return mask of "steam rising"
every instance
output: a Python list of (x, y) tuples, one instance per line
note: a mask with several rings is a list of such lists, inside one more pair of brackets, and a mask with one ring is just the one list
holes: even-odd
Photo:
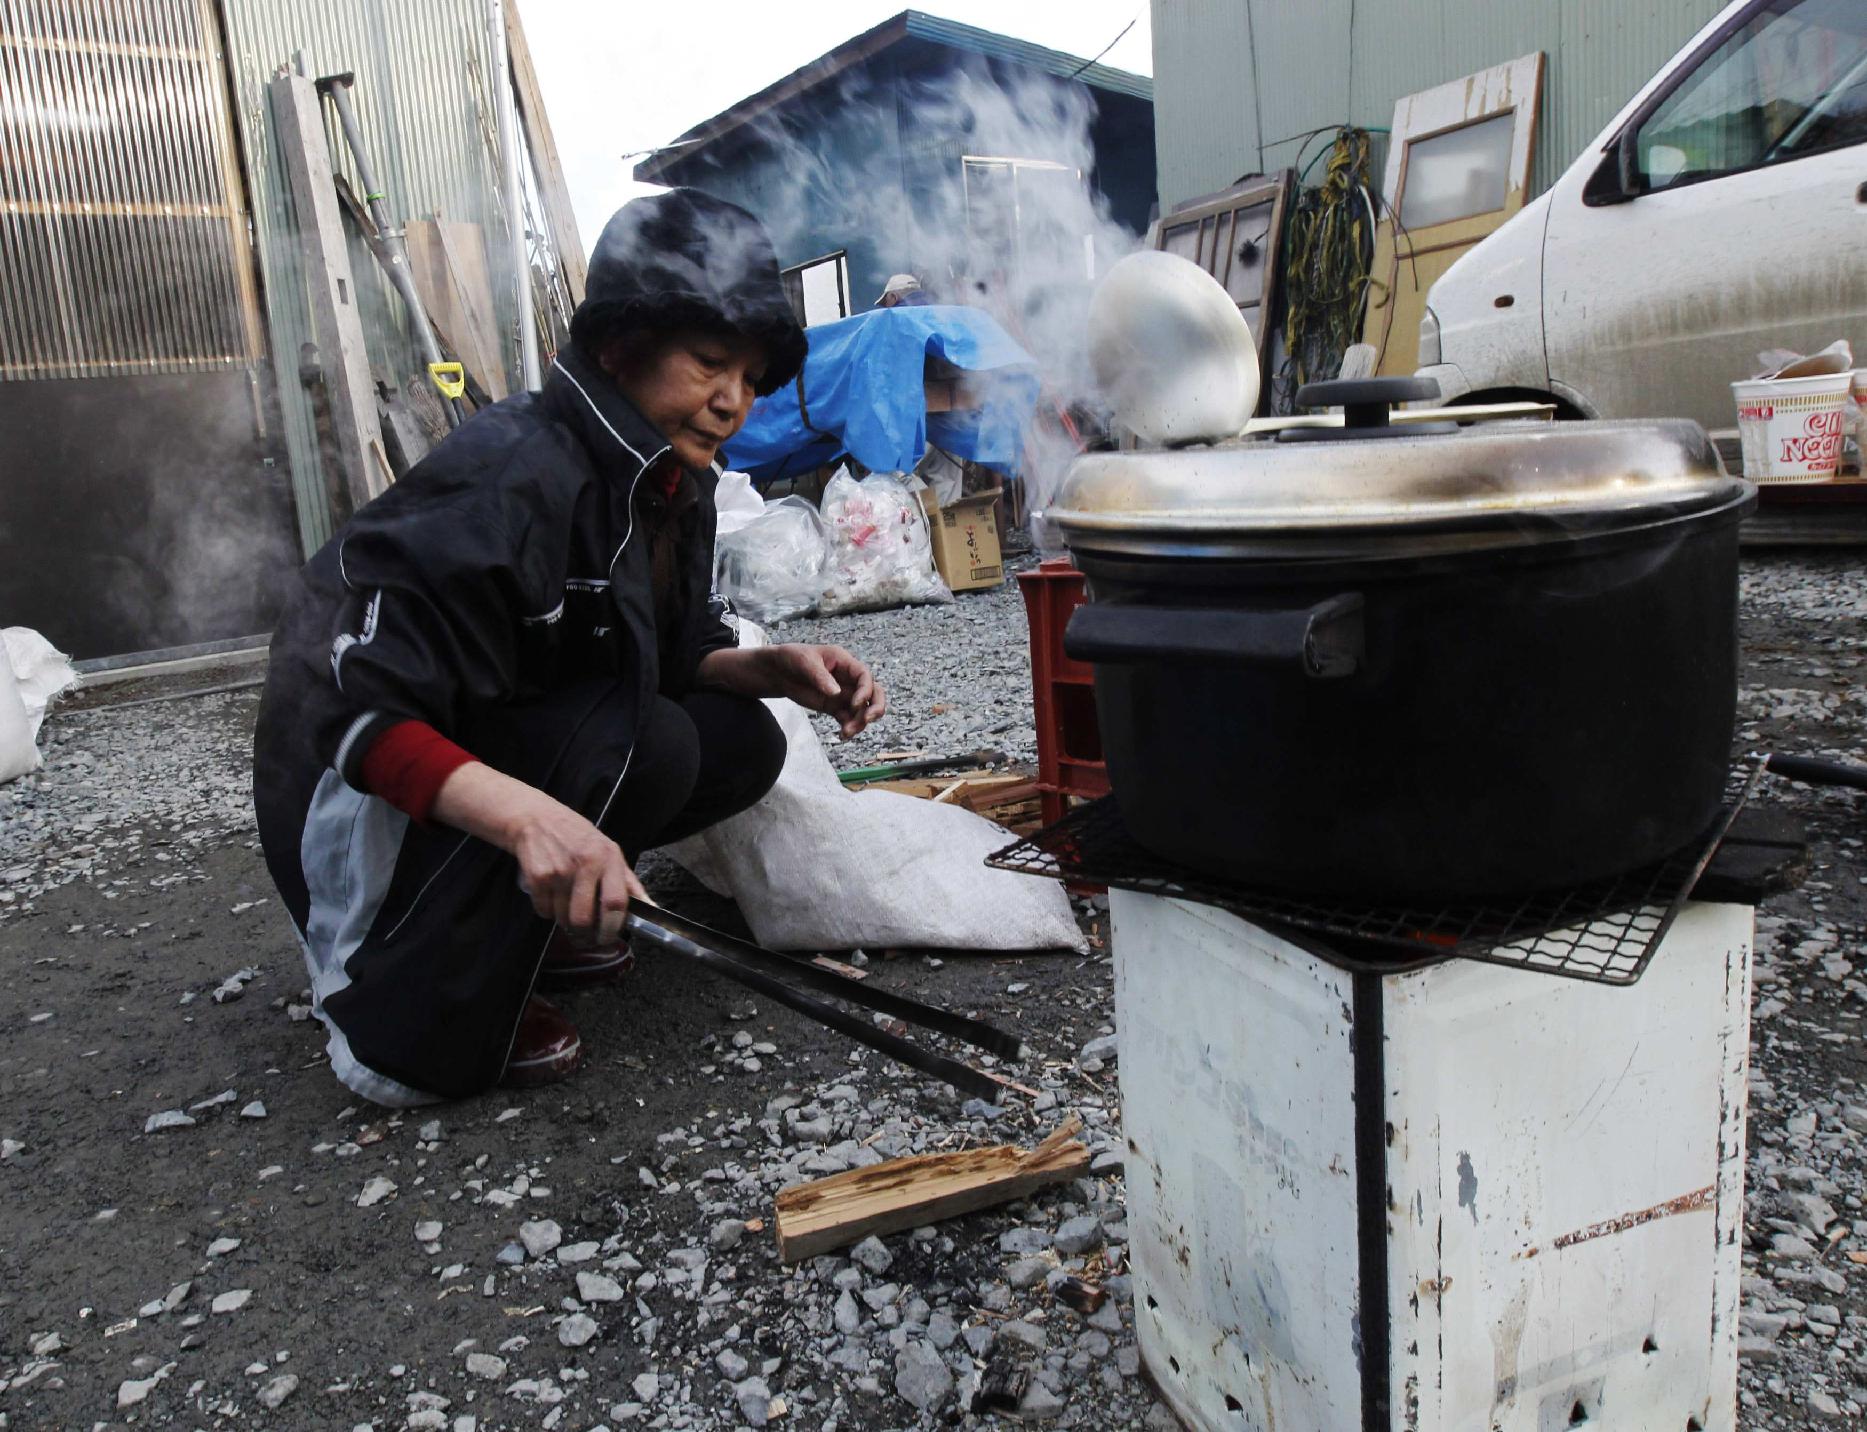
[[(1111, 264), (1139, 246), (1139, 239), (1111, 216), (1106, 199), (1095, 190), (1094, 101), (1086, 87), (1045, 77), (998, 78), (978, 63), (933, 78), (881, 90), (860, 74), (843, 79), (830, 100), (806, 115), (767, 116), (754, 123), (763, 172), (779, 176), (750, 202), (784, 257), (795, 262), (831, 234), (855, 253), (871, 252), (884, 272), (913, 272), (938, 301), (970, 304), (990, 311), (1038, 360), (1046, 381), (1045, 405), (1105, 410), (1089, 368), (1085, 321), (1092, 284)], [(1024, 476), (1033, 510), (1046, 506), (1076, 445), (1041, 417), (1032, 432)]]

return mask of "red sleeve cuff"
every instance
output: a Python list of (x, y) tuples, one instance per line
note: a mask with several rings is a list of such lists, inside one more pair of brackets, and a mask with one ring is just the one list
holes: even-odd
[(362, 760), (359, 771), (364, 788), (419, 822), (426, 823), (443, 782), (460, 766), (476, 761), (475, 757), (424, 722), (406, 719), (387, 728), (371, 745)]

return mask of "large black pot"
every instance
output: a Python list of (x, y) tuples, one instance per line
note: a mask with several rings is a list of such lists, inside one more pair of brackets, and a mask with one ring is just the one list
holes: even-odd
[[(1737, 528), (1755, 490), (1715, 472), (1710, 481), (1691, 491), (1648, 492), (1645, 504), (1570, 505), (1558, 520), (1519, 506), (1501, 520), (1437, 517), (1412, 524), (1220, 530), (1217, 519), (1168, 539), (1167, 527), (1062, 522), (1092, 599), (1075, 613), (1064, 642), (1069, 655), (1094, 664), (1097, 707), (1112, 789), (1133, 836), (1144, 845), (1192, 868), (1299, 894), (1414, 900), (1491, 897), (1579, 883), (1653, 862), (1705, 831), (1721, 804), (1735, 720)], [(1372, 454), (1389, 444), (1343, 444)]]

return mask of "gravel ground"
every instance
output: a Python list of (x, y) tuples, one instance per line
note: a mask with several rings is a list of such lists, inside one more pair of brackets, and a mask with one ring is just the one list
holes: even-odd
[[(773, 630), (774, 639), (840, 644), (869, 661), (888, 692), (893, 716), (855, 738), (835, 754), (844, 767), (872, 761), (884, 750), (923, 747), (931, 756), (985, 749), (1002, 750), (1010, 759), (1036, 761), (1036, 732), (1032, 721), (1026, 617), (1016, 581), (1007, 580), (1001, 587), (965, 595), (951, 604), (788, 622)], [(1014, 572), (1032, 564), (1027, 559), (1008, 564)]]
[[(1807, 820), (1813, 840), (1813, 869), (1802, 888), (1771, 899), (1760, 911), (1757, 925), (1741, 1377), (1742, 1424), (1749, 1428), (1806, 1427), (1859, 1419), (1867, 1408), (1867, 1162), (1860, 1133), (1867, 1129), (1867, 1060), (1860, 1050), (1867, 984), (1855, 974), (1867, 936), (1867, 881), (1863, 881), (1861, 796), (1771, 780), (1762, 794), (1772, 803), (1791, 806)], [(1747, 561), (1743, 584), (1745, 673), (1740, 698), (1740, 738), (1747, 746), (1858, 760), (1867, 752), (1867, 699), (1860, 672), (1867, 649), (1867, 596), (1856, 560), (1777, 557)]]
[[(46, 728), (47, 769), (0, 792), (0, 1197), (0, 1429), (106, 1426), (567, 1429), (996, 1425), (1001, 1414), (964, 1412), (980, 1382), (1026, 1381), (1018, 1416), (1095, 1429), (1170, 1425), (1135, 1370), (1123, 1221), (1106, 959), (1074, 957), (870, 953), (872, 979), (1021, 1030), (1037, 1053), (1017, 1073), (1042, 1094), (995, 1111), (959, 1099), (687, 968), (648, 957), (631, 986), (569, 1001), (593, 1056), (583, 1075), (535, 1095), (500, 1093), (403, 1116), (360, 1106), (328, 1075), (294, 943), (267, 883), (252, 831), (246, 762), (254, 692), (114, 709), (64, 710)], [(1766, 795), (1806, 815), (1817, 843), (1811, 880), (1760, 912), (1741, 1425), (1796, 1428), (1867, 1409), (1867, 1168), (1857, 1131), (1867, 1129), (1867, 1066), (1856, 1051), (1867, 986), (1853, 971), (1867, 909), (1859, 866), (1858, 798), (1774, 782)], [(950, 606), (791, 624), (780, 635), (838, 641), (872, 660), (892, 694), (891, 720), (832, 754), (847, 766), (894, 748), (1034, 755), (1020, 600), (1012, 585)], [(1017, 1205), (786, 1267), (761, 1221), (783, 1183), (905, 1152), (1041, 1137), (1070, 1109), (1084, 1115), (1096, 1175)], [(1865, 597), (1849, 560), (1772, 555), (1746, 563), (1744, 744), (1841, 755), (1867, 750), (1859, 674)], [(728, 925), (735, 915), (661, 863), (649, 871), (659, 894), (701, 918)], [(1088, 1319), (1053, 1294), (1072, 1270), (1112, 1294)]]

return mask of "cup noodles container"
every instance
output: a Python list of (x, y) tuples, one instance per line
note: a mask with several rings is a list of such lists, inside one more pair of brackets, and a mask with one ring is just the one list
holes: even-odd
[(1844, 441), (1855, 420), (1850, 371), (1802, 378), (1738, 381), (1732, 385), (1737, 408), (1745, 477), (1757, 483), (1802, 483), (1831, 481), (1835, 478)]
[(1856, 368), (1851, 373), (1851, 395), (1853, 404), (1856, 442), (1861, 454), (1863, 466), (1867, 468), (1867, 368)]

